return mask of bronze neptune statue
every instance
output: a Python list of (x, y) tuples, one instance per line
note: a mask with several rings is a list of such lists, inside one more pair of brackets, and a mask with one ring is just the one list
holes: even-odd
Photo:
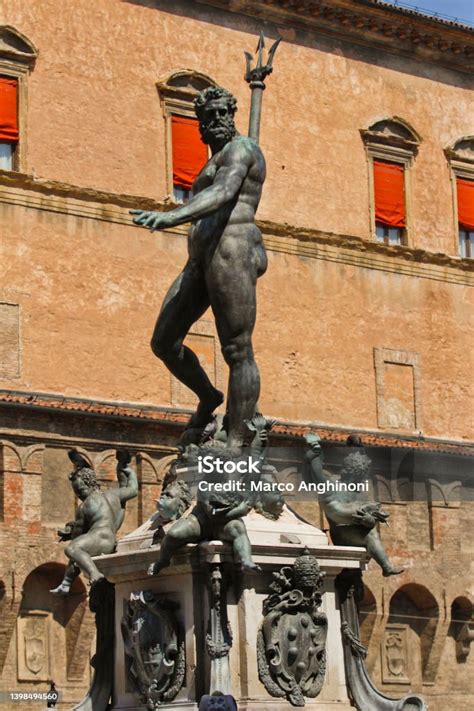
[(214, 314), (223, 355), (230, 369), (227, 406), (228, 418), (227, 447), (239, 447), (243, 444), (245, 424), (254, 414), (260, 390), (259, 372), (254, 358), (252, 337), (256, 316), (256, 280), (266, 271), (267, 259), (260, 231), (255, 224), (255, 215), (260, 199), (265, 178), (265, 162), (261, 150), (253, 139), (237, 134), (234, 122), (236, 99), (222, 87), (210, 87), (201, 92), (194, 101), (203, 142), (210, 146), (212, 156), (197, 177), (192, 188), (193, 196), (187, 203), (167, 212), (131, 211), (136, 215), (134, 222), (153, 231), (191, 222), (188, 241), (188, 260), (183, 270), (169, 289), (158, 317), (151, 343), (154, 354), (163, 361), (173, 375), (193, 391), (199, 399), (199, 405), (189, 424), (192, 429), (204, 428), (225, 396), (213, 386), (194, 353), (182, 343), (190, 328), (210, 306)]

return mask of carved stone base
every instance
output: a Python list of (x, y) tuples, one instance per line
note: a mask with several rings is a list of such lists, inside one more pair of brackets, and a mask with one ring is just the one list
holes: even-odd
[[(200, 698), (211, 691), (217, 677), (211, 671), (213, 661), (209, 653), (209, 635), (212, 630), (209, 601), (216, 600), (219, 590), (209, 595), (209, 570), (220, 570), (226, 593), (227, 619), (231, 632), (221, 650), (228, 654), (230, 675), (229, 686), (222, 692), (232, 694), (240, 711), (288, 711), (288, 700), (271, 696), (259, 678), (257, 659), (257, 637), (264, 616), (262, 606), (268, 595), (273, 573), (279, 572), (283, 566), (291, 566), (306, 547), (316, 557), (325, 576), (321, 589), (322, 599), (320, 611), (326, 615), (329, 629), (326, 646), (327, 664), (324, 682), (317, 698), (305, 698), (305, 707), (319, 711), (348, 711), (351, 707), (348, 697), (340, 632), (341, 621), (336, 602), (335, 577), (344, 568), (359, 570), (367, 557), (363, 549), (329, 546), (325, 534), (303, 521), (285, 507), (281, 517), (275, 522), (252, 511), (245, 519), (254, 560), (262, 568), (261, 572), (243, 572), (234, 564), (231, 547), (218, 541), (187, 545), (174, 556), (171, 566), (152, 577), (146, 575), (149, 565), (158, 558), (159, 543), (153, 545), (153, 527), (150, 522), (120, 541), (117, 553), (99, 558), (97, 563), (108, 579), (115, 583), (116, 597), (116, 648), (113, 710), (141, 711), (145, 708), (138, 688), (131, 683), (125, 647), (120, 626), (132, 593), (148, 590), (159, 598), (178, 603), (173, 613), (184, 631), (185, 649), (185, 674), (181, 688), (171, 702), (164, 700), (159, 709), (197, 709)], [(223, 627), (223, 620), (216, 617), (213, 628)]]

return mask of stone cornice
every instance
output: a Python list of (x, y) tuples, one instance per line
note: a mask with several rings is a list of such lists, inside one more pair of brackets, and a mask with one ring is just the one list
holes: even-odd
[(442, 20), (372, 0), (196, 0), (201, 4), (214, 6), (231, 12), (245, 14), (288, 26), (303, 28), (392, 53), (405, 55), (418, 60), (442, 65), (458, 71), (471, 73), (474, 68), (474, 31), (469, 26)]
[[(91, 400), (86, 398), (68, 397), (51, 393), (28, 392), (0, 389), (0, 412), (12, 409), (27, 411), (33, 414), (47, 414), (94, 418), (148, 424), (153, 423), (157, 433), (180, 433), (189, 420), (190, 410), (144, 404)], [(474, 456), (474, 442), (470, 441), (450, 440), (433, 437), (422, 438), (405, 433), (357, 428), (357, 432), (362, 438), (365, 446), (374, 446), (404, 448), (414, 448), (418, 450), (443, 452), (470, 456)], [(317, 422), (299, 422), (279, 421), (272, 429), (273, 446), (278, 446), (279, 440), (284, 446), (312, 431), (318, 433), (325, 442), (335, 444), (346, 444), (348, 435), (354, 432), (354, 428)], [(6, 428), (0, 430), (0, 437), (23, 437), (16, 429), (13, 433)], [(43, 440), (48, 438), (47, 432), (38, 436)], [(32, 434), (25, 434), (26, 439), (31, 440)], [(171, 452), (173, 448), (167, 447)]]
[[(406, 246), (389, 245), (351, 235), (324, 232), (314, 229), (261, 220), (256, 222), (263, 233), (266, 247), (272, 251), (345, 264), (462, 285), (474, 285), (474, 260), (461, 258)], [(130, 208), (170, 210), (176, 205), (133, 195), (111, 193), (53, 181), (39, 180), (24, 174), (0, 170), (0, 203), (88, 219), (131, 226)], [(188, 229), (185, 225), (165, 231), (175, 234), (185, 235)]]
[(142, 209), (156, 209), (159, 203), (153, 199), (126, 194), (114, 193), (52, 180), (37, 178), (30, 175), (13, 171), (0, 170), (0, 190), (5, 190), (10, 188), (14, 190), (30, 191), (53, 198), (78, 200), (84, 203), (88, 202), (93, 203), (108, 204), (119, 207), (136, 208), (138, 206)]

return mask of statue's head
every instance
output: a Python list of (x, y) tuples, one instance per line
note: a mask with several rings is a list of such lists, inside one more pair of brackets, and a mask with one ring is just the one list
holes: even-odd
[(191, 504), (191, 497), (189, 489), (186, 483), (182, 480), (178, 480), (167, 486), (162, 492), (157, 502), (157, 511), (162, 523), (166, 523), (180, 517)]
[(371, 461), (369, 457), (359, 451), (355, 451), (346, 456), (343, 462), (341, 474), (341, 478), (345, 480), (358, 481), (367, 479), (371, 465)]
[(231, 140), (236, 133), (234, 121), (234, 115), (237, 109), (237, 103), (235, 97), (228, 91), (221, 87), (208, 87), (199, 93), (194, 102), (195, 111), (198, 119), (201, 135), (203, 142), (210, 145), (212, 150), (220, 150), (225, 144)]
[(81, 500), (85, 500), (89, 494), (100, 489), (94, 470), (88, 467), (78, 467), (69, 476), (72, 486), (74, 492)]
[[(277, 490), (273, 491), (270, 487), (268, 491), (261, 491), (257, 496), (254, 506), (255, 511), (267, 518), (273, 520), (277, 520), (280, 516), (283, 510), (285, 502), (281, 493)], [(277, 482), (277, 470), (272, 465), (264, 464), (262, 468), (261, 478), (260, 479), (264, 484), (267, 483), (271, 485)]]

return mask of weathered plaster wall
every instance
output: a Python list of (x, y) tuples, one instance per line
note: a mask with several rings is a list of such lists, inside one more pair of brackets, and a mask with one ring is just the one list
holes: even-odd
[[(466, 416), (472, 394), (470, 370), (467, 366), (473, 336), (469, 291), (456, 269), (440, 271), (440, 280), (403, 274), (402, 264), (394, 258), (391, 267), (400, 266), (400, 273), (352, 265), (349, 258), (341, 263), (319, 258), (270, 251), (268, 273), (259, 281), (259, 308), (254, 343), (262, 378), (261, 407), (271, 416), (290, 421), (312, 421), (348, 427), (376, 429), (378, 424), (374, 347), (410, 352), (419, 358), (420, 387), (417, 396), (418, 419), (409, 429), (432, 436), (473, 439), (472, 424)], [(5, 226), (2, 300), (20, 304), (20, 377), (0, 379), (0, 387), (58, 393), (71, 396), (165, 405), (181, 404), (172, 401), (171, 376), (149, 349), (149, 340), (162, 299), (186, 258), (185, 235), (149, 232), (124, 225), (2, 204), (0, 211)], [(212, 314), (207, 313), (203, 320), (213, 322)], [(416, 407), (411, 393), (407, 399)]]
[[(239, 101), (238, 126), (246, 132), (250, 92), (241, 77), (244, 69), (243, 50), (253, 50), (261, 22), (193, 3), (173, 2), (148, 3), (105, 0), (93, 6), (86, 0), (69, 3), (53, 0), (32, 4), (26, 0), (4, 2), (4, 20), (28, 36), (39, 49), (39, 58), (30, 79), (27, 149), (28, 172), (48, 179), (162, 199), (166, 194), (164, 121), (155, 82), (176, 68), (189, 68), (206, 73), (235, 92)], [(269, 79), (265, 99), (261, 142), (268, 161), (268, 179), (261, 206), (260, 218), (370, 238), (367, 162), (359, 132), (381, 117), (397, 115), (412, 125), (424, 140), (411, 172), (413, 233), (409, 236), (416, 247), (457, 254), (451, 185), (443, 148), (457, 138), (471, 133), (472, 101), (469, 76), (292, 28), (272, 26), (268, 27), (270, 37), (278, 31), (285, 38), (278, 51), (275, 74)]]

